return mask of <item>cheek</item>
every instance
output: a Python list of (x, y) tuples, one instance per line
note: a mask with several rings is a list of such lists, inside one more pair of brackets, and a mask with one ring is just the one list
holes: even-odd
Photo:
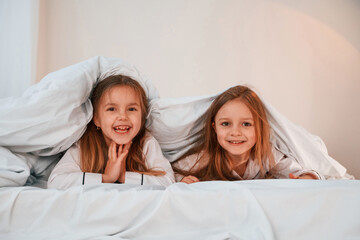
[(250, 134), (248, 135), (250, 140), (254, 142), (255, 145), (257, 138), (256, 137), (256, 133), (254, 129), (248, 133)]
[(132, 122), (138, 126), (136, 127), (139, 127), (140, 128), (142, 124), (142, 119), (141, 115), (134, 115), (132, 119)]
[(219, 129), (216, 133), (215, 131), (217, 138), (218, 142), (221, 143), (225, 141), (226, 132), (225, 131), (221, 131), (221, 129), (219, 132)]
[(113, 114), (104, 113), (106, 114), (102, 114), (101, 116), (102, 117), (98, 119), (100, 120), (99, 122), (103, 124), (111, 124), (115, 121), (116, 117), (115, 118)]

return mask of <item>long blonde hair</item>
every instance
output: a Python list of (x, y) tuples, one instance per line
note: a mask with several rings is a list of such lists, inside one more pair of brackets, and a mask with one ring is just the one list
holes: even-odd
[[(90, 98), (93, 106), (93, 114), (97, 112), (99, 103), (104, 93), (116, 86), (127, 86), (132, 88), (136, 92), (139, 97), (142, 116), (140, 130), (133, 140), (127, 156), (126, 165), (126, 171), (136, 172), (151, 175), (164, 175), (165, 172), (148, 169), (145, 163), (145, 157), (143, 151), (143, 146), (146, 129), (145, 127), (146, 117), (148, 113), (148, 101), (144, 90), (138, 82), (127, 76), (121, 75), (113, 75), (115, 76), (110, 76), (99, 82), (94, 89)], [(108, 159), (108, 148), (101, 130), (97, 130), (93, 120), (87, 125), (87, 129), (79, 141), (80, 147), (81, 170), (84, 172), (103, 173)]]
[(203, 153), (196, 162), (201, 166), (199, 169), (186, 171), (176, 168), (174, 168), (175, 172), (185, 175), (192, 175), (204, 181), (211, 180), (236, 180), (232, 173), (232, 169), (228, 168), (231, 164), (226, 152), (218, 143), (216, 133), (212, 125), (214, 123), (216, 114), (225, 103), (235, 99), (240, 99), (249, 109), (253, 115), (256, 138), (256, 144), (251, 148), (250, 157), (255, 160), (257, 165), (260, 166), (262, 176), (265, 177), (265, 172), (263, 167), (265, 159), (268, 159), (270, 167), (274, 164), (274, 160), (270, 140), (270, 128), (267, 119), (265, 109), (260, 99), (254, 91), (247, 87), (238, 85), (229, 89), (217, 96), (203, 117), (205, 118), (205, 124), (201, 131), (198, 134), (197, 140), (194, 145), (183, 155), (175, 161), (180, 161), (190, 155)]

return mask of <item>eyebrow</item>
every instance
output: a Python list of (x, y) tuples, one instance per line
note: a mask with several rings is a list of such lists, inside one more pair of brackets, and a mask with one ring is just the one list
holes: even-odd
[[(137, 106), (140, 106), (140, 104), (136, 103), (130, 103), (126, 105), (129, 106), (135, 106), (133, 105)], [(115, 103), (109, 102), (111, 103), (106, 103), (105, 106), (108, 106), (111, 105), (109, 106), (114, 105), (118, 105)]]
[[(225, 118), (220, 118), (218, 119), (219, 121), (224, 120), (228, 120), (231, 118), (223, 117)], [(252, 117), (250, 118), (241, 118), (241, 120), (254, 120)]]

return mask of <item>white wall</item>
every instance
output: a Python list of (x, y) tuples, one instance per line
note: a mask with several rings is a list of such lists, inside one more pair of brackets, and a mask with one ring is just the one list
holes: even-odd
[(15, 96), (18, 96), (33, 83), (35, 82), (36, 74), (36, 69), (38, 26), (38, 18), (39, 0), (34, 0), (30, 1), (26, 0), (19, 0), (15, 1), (11, 0), (1, 0), (0, 3), (0, 84), (0, 98)]
[(254, 87), (267, 100), (292, 121), (324, 139), (331, 156), (347, 167), (349, 172), (360, 179), (360, 164), (358, 151), (360, 147), (360, 129), (357, 125), (360, 121), (360, 1), (345, 0), (341, 1), (335, 0), (298, 1), (288, 0), (269, 1), (261, 0), (146, 0), (109, 0), (105, 1), (97, 0), (40, 0), (40, 26), (37, 78), (39, 80), (48, 73), (97, 55), (121, 58), (135, 65), (155, 83), (162, 97), (174, 97), (209, 94), (216, 93), (232, 85), (244, 83)]

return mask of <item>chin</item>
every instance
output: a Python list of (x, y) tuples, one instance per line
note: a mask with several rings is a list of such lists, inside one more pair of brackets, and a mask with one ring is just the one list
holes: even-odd
[(127, 139), (123, 140), (125, 139), (119, 140), (114, 140), (114, 142), (115, 142), (119, 145), (123, 145), (129, 143), (131, 140), (131, 138)]
[(231, 155), (236, 156), (242, 156), (242, 155), (247, 153), (248, 151), (249, 150), (245, 151), (236, 151), (238, 152), (234, 151), (228, 151)]

